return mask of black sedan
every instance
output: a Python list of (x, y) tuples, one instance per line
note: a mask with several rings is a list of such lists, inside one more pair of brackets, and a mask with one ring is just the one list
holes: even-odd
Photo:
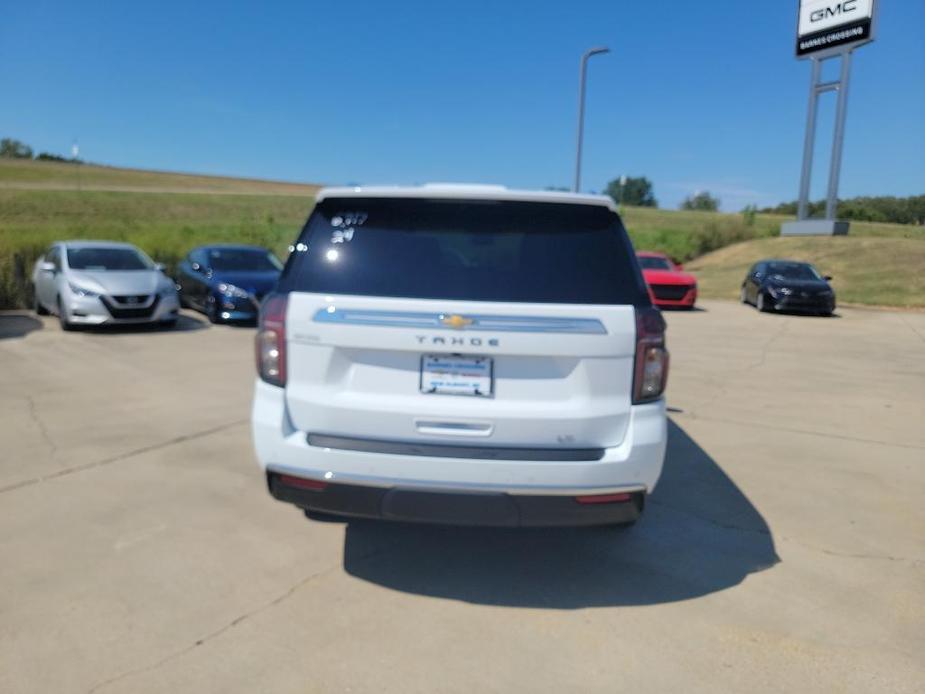
[(741, 302), (756, 305), (759, 311), (795, 311), (829, 315), (833, 313), (836, 305), (834, 292), (829, 284), (830, 276), (823, 276), (809, 263), (787, 260), (763, 260), (753, 265), (744, 279), (741, 289)]
[(256, 319), (261, 299), (274, 289), (282, 268), (280, 260), (267, 249), (253, 246), (227, 245), (217, 245), (194, 248), (179, 265), (176, 281), (181, 305), (205, 312), (211, 322), (252, 321)]

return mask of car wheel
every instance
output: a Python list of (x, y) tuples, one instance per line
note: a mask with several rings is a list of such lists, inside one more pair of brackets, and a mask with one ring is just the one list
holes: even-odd
[(750, 302), (748, 300), (746, 287), (744, 285), (741, 289), (740, 294), (740, 299), (741, 303), (745, 304), (749, 304)]
[(759, 292), (757, 296), (757, 300), (756, 307), (760, 312), (767, 312), (771, 310), (770, 306), (768, 305), (766, 300), (766, 296), (763, 292)]
[(210, 323), (215, 324), (220, 323), (217, 310), (216, 303), (213, 298), (206, 301), (206, 315)]
[(36, 315), (42, 316), (49, 315), (49, 311), (43, 306), (39, 300), (37, 295), (37, 291), (33, 288), (33, 309)]
[(69, 331), (73, 330), (74, 326), (68, 319), (66, 313), (59, 297), (57, 301), (57, 308), (59, 321), (62, 331)]

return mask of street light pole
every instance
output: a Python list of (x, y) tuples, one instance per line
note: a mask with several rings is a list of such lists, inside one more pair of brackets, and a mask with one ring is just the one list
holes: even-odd
[(608, 53), (610, 49), (606, 47), (596, 47), (586, 51), (582, 56), (580, 63), (579, 86), (578, 113), (577, 141), (576, 154), (576, 165), (573, 192), (578, 192), (580, 187), (582, 150), (585, 100), (586, 68), (587, 62), (590, 57), (594, 55)]

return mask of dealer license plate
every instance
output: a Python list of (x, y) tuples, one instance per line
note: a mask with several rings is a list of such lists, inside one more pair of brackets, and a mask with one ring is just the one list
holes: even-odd
[(421, 363), (420, 389), (425, 393), (491, 397), (493, 390), (493, 360), (489, 357), (476, 357), (453, 355), (423, 355)]

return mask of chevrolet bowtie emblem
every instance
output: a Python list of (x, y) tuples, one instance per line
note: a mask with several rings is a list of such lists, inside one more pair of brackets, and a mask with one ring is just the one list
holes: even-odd
[(455, 315), (441, 315), (440, 320), (442, 325), (455, 329), (462, 329), (474, 323), (474, 320), (463, 316), (454, 314)]

